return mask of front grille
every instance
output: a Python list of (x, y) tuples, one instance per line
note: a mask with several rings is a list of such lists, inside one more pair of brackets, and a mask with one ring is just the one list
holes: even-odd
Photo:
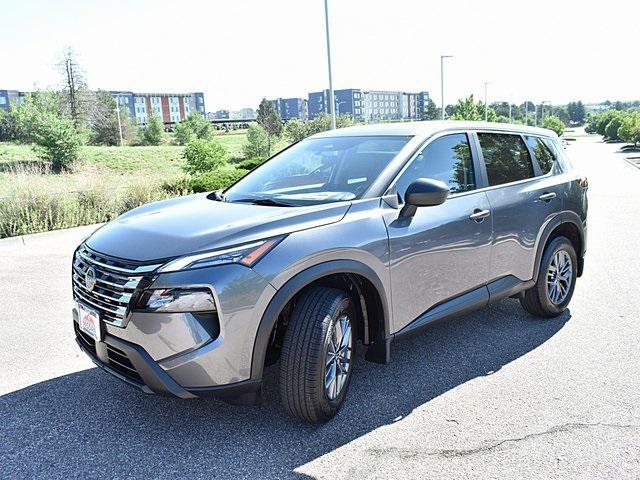
[[(144, 275), (158, 268), (160, 264), (146, 265), (118, 260), (96, 253), (83, 245), (76, 252), (73, 262), (73, 285), (74, 299), (91, 307), (99, 312), (101, 320), (116, 326), (122, 326), (129, 304), (134, 292)], [(90, 291), (86, 285), (85, 275), (92, 266), (96, 273), (95, 287)]]

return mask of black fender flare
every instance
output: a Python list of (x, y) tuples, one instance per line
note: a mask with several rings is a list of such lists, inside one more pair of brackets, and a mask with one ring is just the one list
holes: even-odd
[(544, 228), (537, 247), (534, 268), (533, 282), (537, 281), (538, 277), (541, 259), (546, 245), (550, 236), (555, 229), (561, 225), (567, 223), (573, 224), (578, 230), (583, 247), (583, 251), (577, 252), (576, 253), (580, 262), (584, 255), (585, 236), (583, 224), (579, 217), (575, 212), (565, 211), (555, 216)]
[(380, 297), (384, 315), (384, 327), (386, 340), (390, 338), (390, 311), (382, 281), (372, 268), (360, 262), (352, 260), (334, 260), (314, 265), (300, 272), (287, 281), (276, 293), (268, 305), (263, 314), (255, 337), (252, 357), (251, 372), (251, 379), (260, 381), (262, 378), (265, 358), (273, 328), (281, 311), (292, 298), (305, 287), (317, 279), (333, 274), (344, 273), (358, 274), (370, 281), (376, 289)]

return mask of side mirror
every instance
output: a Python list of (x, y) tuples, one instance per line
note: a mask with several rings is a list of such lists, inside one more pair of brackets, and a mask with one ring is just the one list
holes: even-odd
[(411, 183), (406, 190), (404, 198), (405, 204), (400, 213), (401, 216), (411, 216), (415, 215), (417, 207), (435, 206), (444, 203), (450, 192), (448, 186), (443, 182), (436, 180), (424, 178), (420, 178)]

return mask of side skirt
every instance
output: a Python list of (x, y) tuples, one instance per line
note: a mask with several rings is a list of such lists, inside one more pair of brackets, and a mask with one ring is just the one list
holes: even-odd
[(429, 326), (470, 312), (484, 307), (491, 303), (507, 297), (516, 295), (536, 284), (533, 280), (524, 282), (510, 275), (490, 282), (486, 285), (445, 301), (433, 307), (392, 336), (394, 340), (419, 332)]

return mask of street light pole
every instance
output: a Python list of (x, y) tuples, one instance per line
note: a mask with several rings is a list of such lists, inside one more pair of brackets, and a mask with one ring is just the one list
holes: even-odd
[(549, 104), (551, 111), (551, 105), (550, 101), (545, 101), (547, 100), (539, 102), (541, 103), (541, 122), (545, 121), (544, 120), (544, 104), (547, 103)]
[(329, 80), (329, 100), (328, 104), (331, 109), (331, 128), (336, 130), (336, 123), (335, 102), (332, 78), (331, 50), (330, 45), (329, 17), (328, 10), (328, 0), (324, 0), (325, 16), (326, 41), (327, 47), (328, 76)]
[(485, 81), (484, 84), (484, 100), (485, 118), (485, 122), (489, 121), (488, 120), (488, 112), (487, 93), (487, 86), (489, 82)]
[(121, 120), (119, 106), (119, 102), (120, 96), (116, 94), (116, 110), (118, 123), (119, 131), (120, 145), (122, 148), (123, 144), (123, 136)]
[(444, 120), (445, 118), (445, 112), (444, 91), (444, 59), (447, 58), (452, 58), (452, 56), (450, 55), (441, 55), (441, 110), (441, 119)]

